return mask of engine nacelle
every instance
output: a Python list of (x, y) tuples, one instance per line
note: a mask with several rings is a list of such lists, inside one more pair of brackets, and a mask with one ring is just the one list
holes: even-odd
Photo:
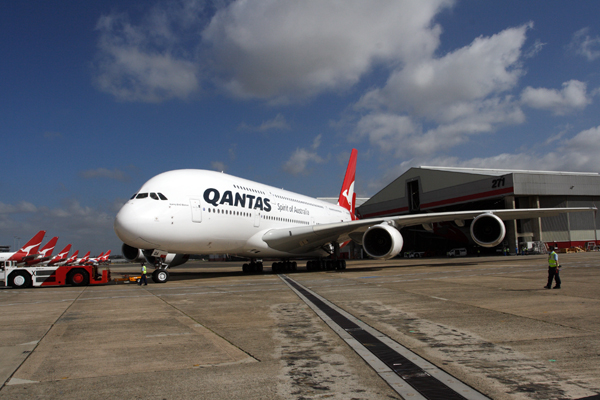
[(494, 247), (503, 242), (506, 233), (506, 229), (502, 220), (496, 215), (489, 213), (484, 213), (473, 219), (470, 229), (471, 236), (475, 243), (483, 247)]
[(362, 240), (363, 248), (368, 255), (376, 259), (390, 259), (396, 256), (402, 249), (403, 243), (403, 239), (400, 233), (396, 228), (384, 223), (382, 224), (371, 226), (364, 234)]
[(142, 251), (142, 250), (133, 247), (123, 243), (122, 248), (122, 253), (125, 259), (126, 259), (131, 262), (137, 262), (146, 261), (146, 260)]
[[(122, 253), (124, 257), (129, 261), (134, 262), (141, 262), (145, 261), (153, 265), (156, 263), (156, 257), (152, 256), (153, 250), (143, 250), (135, 248), (126, 244), (123, 244), (122, 249)], [(161, 261), (169, 267), (174, 267), (183, 264), (189, 260), (189, 254), (184, 254), (168, 253), (166, 257)]]

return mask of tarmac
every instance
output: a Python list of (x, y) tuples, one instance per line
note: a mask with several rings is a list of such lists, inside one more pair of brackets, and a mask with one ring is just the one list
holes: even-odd
[[(240, 264), (193, 261), (172, 270), (170, 282), (139, 287), (134, 283), (109, 284), (101, 286), (16, 289), (0, 288), (0, 399), (396, 399), (413, 397), (399, 394), (276, 274), (243, 275)], [(547, 266), (545, 255), (349, 261), (345, 271), (293, 272), (285, 275), (365, 324), (394, 340), (490, 399), (600, 399), (600, 252), (588, 253), (560, 254), (562, 288), (546, 290)], [(139, 272), (138, 264), (111, 265), (113, 275)]]

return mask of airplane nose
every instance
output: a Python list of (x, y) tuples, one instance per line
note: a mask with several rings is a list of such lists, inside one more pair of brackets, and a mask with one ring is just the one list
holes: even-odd
[(115, 218), (114, 223), (114, 228), (115, 232), (120, 239), (122, 241), (126, 243), (133, 237), (135, 236), (134, 230), (135, 224), (132, 218), (131, 212), (127, 212), (127, 204), (120, 209)]
[(120, 239), (125, 243), (131, 246), (141, 247), (148, 242), (144, 243), (141, 238), (146, 230), (144, 222), (135, 209), (131, 204), (125, 204), (118, 213), (115, 218), (114, 227), (115, 232)]

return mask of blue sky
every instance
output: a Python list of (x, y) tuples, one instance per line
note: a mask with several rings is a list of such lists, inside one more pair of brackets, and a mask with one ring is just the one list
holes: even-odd
[(118, 253), (121, 245), (112, 229), (114, 216), (123, 202), (151, 177), (166, 170), (185, 168), (214, 169), (314, 196), (337, 196), (351, 148), (358, 148), (357, 195), (368, 198), (412, 166), (428, 165), (579, 171), (600, 171), (600, 29), (598, 25), (599, 1), (487, 1), (473, 0), (252, 2), (179, 0), (146, 2), (115, 0), (87, 2), (65, 0), (57, 3), (41, 1), (3, 2), (0, 6), (0, 121), (3, 154), (0, 161), (0, 245), (22, 244), (40, 229), (47, 229), (47, 238), (59, 236), (59, 249), (72, 242), (74, 248), (96, 254), (109, 248)]

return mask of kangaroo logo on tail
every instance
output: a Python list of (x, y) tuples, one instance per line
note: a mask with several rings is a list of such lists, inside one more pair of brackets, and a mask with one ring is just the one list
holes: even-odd
[(355, 206), (354, 202), (355, 196), (354, 190), (355, 180), (356, 165), (357, 159), (357, 150), (353, 148), (350, 158), (343, 183), (340, 193), (338, 201), (338, 205), (343, 207), (347, 209), (350, 213), (353, 220), (356, 220), (355, 213)]

